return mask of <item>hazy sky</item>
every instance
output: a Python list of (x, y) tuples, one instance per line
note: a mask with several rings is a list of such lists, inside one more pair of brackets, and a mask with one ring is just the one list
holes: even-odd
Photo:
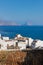
[(0, 0), (0, 20), (4, 20), (13, 21), (17, 21), (15, 22), (23, 24), (27, 21), (29, 24), (34, 25), (43, 25), (43, 0)]

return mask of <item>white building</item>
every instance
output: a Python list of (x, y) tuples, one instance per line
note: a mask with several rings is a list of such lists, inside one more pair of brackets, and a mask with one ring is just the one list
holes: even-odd
[(10, 40), (9, 37), (2, 37), (2, 40), (0, 37), (0, 47), (1, 45), (0, 50), (7, 50), (9, 46), (9, 48), (10, 50), (12, 45), (13, 46), (15, 47), (17, 42), (18, 44), (18, 48), (19, 46), (20, 50), (26, 49), (26, 45), (28, 44), (28, 40), (24, 37), (22, 37), (19, 33), (19, 36), (18, 34), (16, 38), (15, 36), (15, 39)]
[(1, 44), (0, 50), (6, 50), (7, 48), (7, 42), (6, 44), (5, 40), (0, 39), (0, 46)]
[(30, 48), (34, 39), (30, 38), (28, 38), (29, 42), (29, 46)]
[(35, 45), (35, 48), (40, 48), (40, 50), (43, 46), (43, 41), (39, 40), (38, 40)]
[(14, 49), (17, 47), (18, 49), (18, 46), (20, 50), (22, 50), (26, 49), (27, 46), (31, 47), (32, 49), (41, 48), (39, 49), (43, 48), (43, 41), (39, 40), (35, 40), (31, 38), (27, 38), (20, 35), (21, 34), (17, 35), (14, 39), (9, 39), (9, 37), (2, 37), (2, 39), (0, 34), (0, 50), (3, 50)]
[(9, 40), (9, 37), (2, 37), (3, 40)]
[(20, 49), (21, 50), (26, 49), (27, 44), (28, 46), (28, 41), (26, 37), (24, 37), (19, 34), (19, 35), (16, 36), (15, 39), (16, 40), (18, 41), (18, 46)]
[(32, 43), (31, 47), (35, 49), (37, 49), (35, 48), (39, 49), (43, 48), (43, 41), (39, 40), (34, 40)]

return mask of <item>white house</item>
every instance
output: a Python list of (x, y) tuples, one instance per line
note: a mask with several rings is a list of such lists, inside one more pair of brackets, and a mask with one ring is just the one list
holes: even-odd
[(40, 50), (43, 46), (43, 41), (39, 40), (38, 40), (35, 45), (35, 48), (40, 48)]
[(2, 40), (0, 37), (0, 50), (7, 50), (9, 46), (9, 48), (10, 50), (12, 45), (13, 46), (15, 47), (17, 42), (18, 44), (18, 48), (19, 46), (20, 50), (26, 49), (26, 45), (28, 44), (28, 41), (26, 37), (22, 37), (19, 33), (19, 36), (18, 34), (16, 38), (15, 36), (15, 39), (10, 40), (9, 37), (2, 37)]
[(35, 49), (38, 48), (38, 49), (41, 48), (39, 49), (43, 48), (43, 41), (39, 40), (34, 40), (32, 43), (31, 47)]
[(2, 37), (3, 40), (9, 40), (9, 37)]
[(18, 46), (20, 47), (20, 50), (26, 49), (26, 47), (28, 44), (28, 40), (26, 40), (23, 42), (24, 41), (20, 42), (22, 41), (18, 42)]
[(0, 50), (6, 50), (7, 48), (7, 44), (4, 40), (0, 39), (0, 46), (1, 44)]
[(28, 44), (28, 39), (27, 38), (22, 36), (20, 34), (16, 36), (15, 39), (16, 40), (18, 41), (18, 47), (21, 49), (19, 50), (26, 49), (26, 47)]
[(34, 39), (30, 38), (28, 38), (29, 40), (29, 47), (31, 47), (31, 45)]

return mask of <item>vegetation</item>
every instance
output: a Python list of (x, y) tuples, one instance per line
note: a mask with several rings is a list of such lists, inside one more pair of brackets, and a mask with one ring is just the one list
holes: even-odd
[(43, 50), (41, 51), (39, 50), (35, 51), (37, 50), (33, 51), (0, 51), (0, 65), (43, 65)]

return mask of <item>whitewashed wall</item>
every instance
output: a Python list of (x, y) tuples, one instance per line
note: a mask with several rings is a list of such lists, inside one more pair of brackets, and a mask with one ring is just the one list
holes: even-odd
[(30, 47), (33, 41), (33, 39), (31, 38), (29, 38), (29, 45)]

